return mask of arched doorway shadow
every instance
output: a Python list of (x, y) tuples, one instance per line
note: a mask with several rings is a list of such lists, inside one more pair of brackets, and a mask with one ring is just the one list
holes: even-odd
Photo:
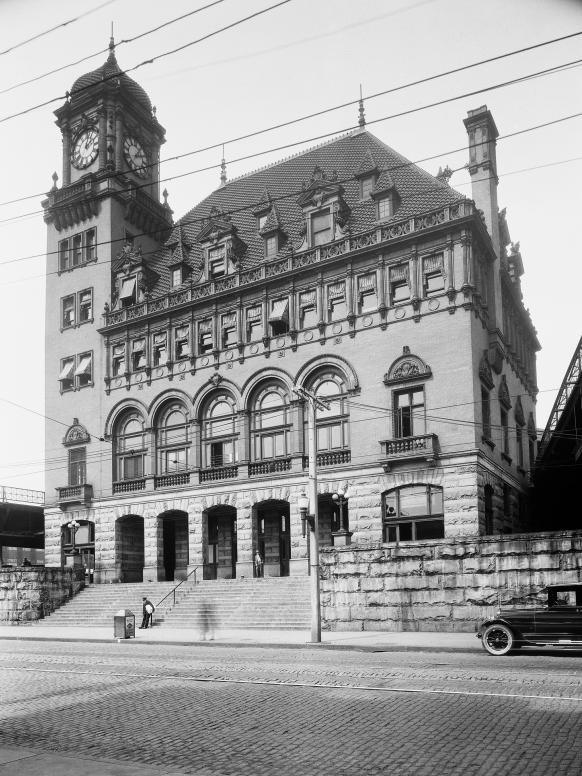
[(263, 576), (289, 576), (290, 548), (290, 510), (288, 501), (270, 500), (255, 505), (254, 509), (257, 528), (258, 550), (263, 561)]
[(206, 525), (206, 535), (207, 539), (204, 556), (204, 568), (203, 578), (208, 580), (217, 579), (234, 579), (236, 575), (237, 549), (237, 511), (233, 506), (219, 505), (205, 511), (204, 518)]
[(164, 574), (165, 581), (186, 580), (189, 554), (188, 549), (188, 514), (177, 510), (164, 513), (157, 518), (161, 521), (162, 556)]
[(116, 577), (121, 582), (143, 582), (144, 550), (144, 521), (142, 516), (129, 515), (117, 519), (115, 526), (115, 555)]

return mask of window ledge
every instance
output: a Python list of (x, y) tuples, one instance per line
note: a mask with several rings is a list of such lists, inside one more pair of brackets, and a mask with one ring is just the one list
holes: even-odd
[(488, 437), (484, 435), (482, 437), (482, 443), (490, 447), (491, 451), (495, 449), (495, 443)]
[(68, 273), (80, 268), (84, 267), (97, 262), (98, 258), (96, 258), (80, 263), (72, 267), (57, 270), (57, 275), (59, 276), (62, 274)]

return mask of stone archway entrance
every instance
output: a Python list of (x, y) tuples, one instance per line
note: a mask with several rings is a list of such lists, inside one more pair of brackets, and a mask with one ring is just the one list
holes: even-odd
[(144, 555), (144, 521), (142, 516), (129, 515), (117, 519), (115, 527), (115, 554), (116, 576), (120, 582), (143, 582)]
[(235, 508), (230, 506), (216, 506), (206, 511), (205, 516), (207, 524), (207, 538), (203, 579), (236, 579), (237, 543), (237, 512)]
[(290, 548), (290, 511), (288, 502), (272, 500), (263, 502), (255, 506), (256, 519), (257, 523), (258, 550), (263, 560), (263, 570), (264, 576), (289, 576)]
[(181, 511), (171, 511), (158, 516), (161, 522), (162, 556), (165, 581), (183, 580), (187, 577), (188, 555), (188, 514)]

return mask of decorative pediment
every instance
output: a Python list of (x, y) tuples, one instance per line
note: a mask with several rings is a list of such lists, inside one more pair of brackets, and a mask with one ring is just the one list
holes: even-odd
[(377, 174), (379, 169), (378, 165), (372, 155), (370, 151), (368, 150), (365, 155), (355, 174), (355, 178), (360, 178), (368, 176), (373, 174)]
[(494, 383), (492, 371), (491, 366), (489, 362), (487, 349), (485, 350), (481, 358), (479, 365), (479, 377), (480, 379), (488, 389), (492, 389), (494, 387)]
[(166, 241), (166, 245), (171, 251), (170, 261), (176, 265), (181, 264), (186, 262), (190, 254), (191, 246), (184, 238), (183, 230), (181, 224), (178, 224), (174, 229), (169, 239)]
[(282, 225), (278, 211), (275, 205), (273, 205), (262, 228), (259, 233), (262, 237), (277, 231), (282, 232)]
[(410, 353), (408, 347), (403, 348), (403, 355), (394, 361), (387, 372), (384, 377), (384, 384), (390, 385), (426, 379), (431, 377), (432, 373), (430, 367), (419, 357)]
[(69, 427), (64, 437), (63, 442), (64, 446), (70, 446), (78, 444), (85, 444), (91, 441), (90, 435), (84, 426), (79, 423), (78, 418), (73, 418), (73, 425)]
[(516, 400), (514, 411), (515, 417), (517, 424), (521, 426), (525, 425), (525, 418), (522, 403), (519, 394)]
[(511, 408), (511, 403), (509, 391), (505, 375), (502, 375), (499, 388), (498, 395), (500, 403), (507, 409)]
[(253, 215), (257, 217), (269, 211), (272, 205), (272, 201), (270, 192), (265, 188), (262, 194), (256, 207), (251, 211)]
[(344, 191), (343, 186), (339, 183), (336, 169), (333, 171), (332, 175), (329, 179), (322, 168), (316, 165), (308, 184), (303, 184), (303, 190), (296, 203), (302, 208), (312, 207), (317, 208), (322, 207), (325, 202), (334, 198), (342, 198)]
[(391, 191), (395, 191), (395, 184), (389, 172), (385, 170), (379, 176), (371, 192), (371, 197), (378, 197)]
[(209, 221), (201, 230), (196, 237), (196, 241), (200, 243), (213, 242), (217, 242), (225, 237), (236, 233), (236, 228), (232, 222), (226, 217), (220, 216), (216, 216)]
[(136, 289), (135, 302), (141, 301), (154, 287), (160, 278), (159, 274), (150, 268), (142, 254), (141, 247), (127, 242), (112, 263), (112, 271), (114, 279), (114, 286), (112, 296), (112, 307), (116, 306), (124, 287), (128, 288), (131, 282)]

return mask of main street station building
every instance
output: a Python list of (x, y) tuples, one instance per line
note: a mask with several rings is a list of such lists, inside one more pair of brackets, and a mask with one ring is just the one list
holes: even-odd
[(449, 187), (449, 169), (432, 177), (367, 131), (362, 109), (358, 128), (322, 145), (228, 182), (224, 169), (220, 187), (176, 222), (159, 188), (159, 154), (165, 133), (144, 90), (118, 68), (112, 43), (106, 64), (76, 80), (66, 103), (55, 112), (63, 143), (63, 170), (43, 204), (48, 231), (46, 341), (46, 564), (67, 564), (74, 548), (99, 582), (180, 579), (198, 567), (206, 579), (252, 577), (255, 552), (262, 554), (265, 576), (306, 574), (308, 551), (297, 502), (307, 483), (307, 411), (299, 388), (329, 401), (329, 409), (317, 411), (316, 429), (320, 543), (368, 546), (517, 531), (527, 527), (529, 471), (535, 454), (536, 335), (521, 296), (522, 259), (497, 204), (496, 125), (485, 105), (467, 114), (472, 200)]

